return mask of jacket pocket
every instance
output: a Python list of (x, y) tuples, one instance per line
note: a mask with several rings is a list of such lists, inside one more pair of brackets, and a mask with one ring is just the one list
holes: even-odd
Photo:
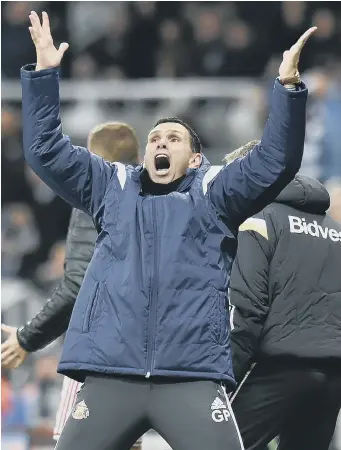
[(228, 331), (228, 316), (226, 306), (226, 295), (220, 292), (215, 292), (214, 297), (213, 304), (209, 315), (210, 325), (211, 337), (214, 342), (219, 345), (224, 345), (227, 343)]
[(90, 295), (89, 301), (87, 306), (83, 323), (83, 326), (82, 330), (84, 333), (89, 332), (91, 322), (94, 316), (95, 309), (97, 302), (98, 298), (99, 286), (99, 282), (96, 282), (91, 297)]

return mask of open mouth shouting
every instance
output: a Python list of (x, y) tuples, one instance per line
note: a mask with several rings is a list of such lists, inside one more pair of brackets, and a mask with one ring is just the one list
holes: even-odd
[(158, 175), (166, 175), (168, 172), (170, 168), (170, 159), (168, 155), (166, 154), (160, 153), (155, 156), (154, 161), (156, 171)]

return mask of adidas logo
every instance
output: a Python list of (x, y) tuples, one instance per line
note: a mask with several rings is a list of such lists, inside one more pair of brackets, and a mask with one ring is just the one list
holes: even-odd
[(227, 407), (219, 397), (216, 397), (211, 406), (212, 414), (211, 412), (212, 420), (217, 423), (220, 423), (224, 421), (228, 421), (230, 416), (230, 413)]
[(211, 410), (214, 410), (226, 408), (226, 406), (219, 397), (216, 397), (211, 406)]

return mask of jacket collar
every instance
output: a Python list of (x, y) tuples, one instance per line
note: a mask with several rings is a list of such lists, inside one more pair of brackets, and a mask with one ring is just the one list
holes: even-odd
[[(195, 178), (198, 173), (205, 172), (210, 168), (210, 164), (207, 158), (203, 155), (202, 159), (202, 163), (198, 169), (187, 169), (186, 176), (179, 185), (176, 190), (176, 192), (184, 192), (188, 190)], [(135, 167), (132, 173), (131, 178), (136, 182), (142, 184), (142, 179), (146, 174), (146, 170), (143, 165), (138, 165), (140, 166)]]

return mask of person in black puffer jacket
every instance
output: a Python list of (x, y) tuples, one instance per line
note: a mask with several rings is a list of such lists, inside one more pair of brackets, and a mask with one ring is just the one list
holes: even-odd
[[(231, 320), (231, 340), (234, 374), (239, 386), (232, 397), (234, 411), (246, 450), (263, 449), (275, 436), (280, 435), (280, 450), (327, 450), (331, 442), (341, 402), (341, 225), (326, 213), (331, 202), (327, 190), (317, 181), (302, 175), (296, 175), (295, 179), (282, 191), (275, 201), (258, 214), (246, 220), (240, 227), (237, 256), (232, 270), (230, 288)], [(238, 152), (240, 156), (249, 150), (247, 146)], [(236, 155), (231, 154), (228, 158), (233, 159)]]

